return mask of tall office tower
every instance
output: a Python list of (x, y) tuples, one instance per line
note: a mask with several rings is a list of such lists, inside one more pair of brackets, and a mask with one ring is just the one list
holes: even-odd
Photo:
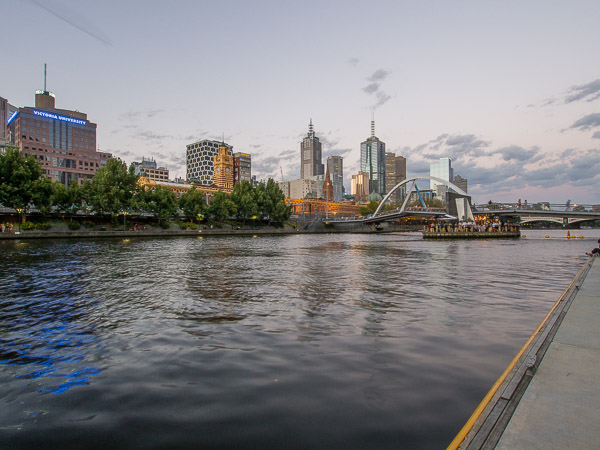
[(133, 162), (134, 172), (136, 175), (148, 177), (149, 180), (160, 181), (169, 181), (169, 171), (164, 167), (158, 167), (156, 162), (153, 158), (151, 159), (146, 159), (143, 157), (141, 162)]
[(468, 191), (468, 179), (464, 178), (457, 174), (457, 175), (454, 176), (454, 179), (453, 184), (454, 184), (465, 192), (467, 193)]
[(106, 165), (106, 161), (113, 156), (109, 153), (96, 151), (96, 132), (97, 124), (87, 121), (87, 115), (78, 111), (59, 109), (55, 107), (55, 95), (46, 90), (46, 83), (44, 80), (44, 90), (37, 90), (35, 97), (35, 107), (21, 107), (7, 120), (12, 144), (16, 146), (25, 154), (33, 155), (41, 164), (46, 176), (67, 186), (75, 183), (80, 184), (86, 179), (91, 179), (98, 169)]
[(213, 182), (218, 188), (227, 189), (225, 190), (233, 189), (233, 164), (233, 157), (229, 152), (227, 147), (224, 144), (218, 147), (218, 153), (214, 158), (214, 169), (215, 173)]
[(233, 154), (234, 174), (234, 184), (235, 184), (243, 180), (252, 181), (251, 170), (251, 154), (237, 152)]
[[(452, 182), (454, 178), (453, 170), (451, 164), (451, 159), (446, 157), (442, 157), (438, 162), (430, 164), (430, 176), (435, 177), (441, 179), (445, 181)], [(434, 180), (430, 180), (430, 189), (441, 199), (445, 200), (446, 196), (447, 189), (445, 185), (438, 182)]]
[(356, 202), (365, 201), (368, 195), (369, 177), (369, 173), (359, 171), (357, 175), (352, 175), (351, 184), (351, 193), (354, 197)]
[(310, 118), (309, 131), (307, 135), (301, 143), (301, 174), (300, 178), (303, 179), (318, 175), (324, 175), (324, 166), (322, 163), (322, 145), (319, 140), (315, 135), (312, 122)]
[(226, 147), (229, 155), (231, 156), (233, 147), (223, 142), (207, 140), (201, 140), (186, 146), (186, 179), (190, 182), (195, 182), (204, 185), (209, 185), (213, 184), (214, 174), (214, 158), (218, 153), (218, 148), (222, 146)]
[(327, 160), (327, 169), (330, 175), (333, 187), (333, 200), (337, 202), (342, 200), (344, 195), (343, 176), (343, 157), (339, 156), (329, 156)]
[(368, 194), (376, 192), (383, 196), (386, 194), (385, 173), (385, 143), (379, 140), (375, 135), (375, 123), (373, 119), (371, 122), (371, 136), (365, 141), (361, 143), (361, 161), (360, 170), (369, 174), (369, 190)]
[[(392, 152), (386, 152), (385, 156), (386, 186), (386, 193), (390, 192), (397, 184), (406, 179), (406, 158), (402, 156), (396, 156), (396, 154)], [(395, 200), (399, 201), (403, 199), (405, 190), (401, 188), (397, 190), (394, 196)]]

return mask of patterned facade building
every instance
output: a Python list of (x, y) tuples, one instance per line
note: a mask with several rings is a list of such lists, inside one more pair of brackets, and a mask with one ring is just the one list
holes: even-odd
[(209, 185), (213, 184), (214, 177), (215, 173), (214, 168), (214, 157), (217, 156), (219, 147), (224, 146), (231, 157), (233, 147), (223, 142), (207, 140), (201, 140), (186, 146), (186, 180), (203, 185)]
[(46, 176), (55, 181), (59, 181), (67, 187), (72, 184), (81, 184), (84, 180), (92, 178), (98, 169), (106, 165), (106, 161), (113, 156), (109, 153), (96, 151), (96, 124), (88, 121), (87, 114), (76, 111), (55, 108), (55, 95), (45, 90), (37, 90), (35, 97), (35, 107), (20, 107), (7, 120), (10, 143), (16, 146), (25, 154), (33, 155), (41, 164)]

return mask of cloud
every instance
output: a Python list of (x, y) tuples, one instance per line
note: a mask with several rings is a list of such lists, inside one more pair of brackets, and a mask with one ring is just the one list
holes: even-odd
[(570, 103), (581, 100), (585, 100), (589, 102), (593, 101), (600, 98), (600, 79), (591, 82), (583, 85), (575, 86), (571, 87), (568, 92), (564, 100), (565, 103)]
[(380, 83), (372, 83), (361, 89), (368, 94), (373, 94), (378, 91), (379, 87), (380, 87)]
[(357, 66), (360, 61), (359, 58), (353, 57), (349, 58), (348, 58), (346, 62), (351, 65), (353, 66)]
[(600, 139), (600, 131), (596, 131), (592, 136), (592, 138), (596, 139)]
[(505, 161), (518, 161), (522, 163), (533, 163), (539, 161), (543, 156), (539, 154), (539, 147), (535, 146), (528, 150), (516, 145), (505, 147), (494, 151), (489, 154), (500, 155), (501, 159)]
[(369, 81), (369, 84), (361, 89), (368, 95), (372, 95), (376, 99), (375, 103), (371, 107), (372, 109), (376, 109), (384, 104), (393, 97), (381, 89), (382, 82), (392, 73), (383, 69), (377, 69), (371, 76), (367, 77), (367, 81)]
[(387, 77), (391, 72), (387, 71), (383, 69), (377, 69), (368, 79), (369, 81), (376, 82), (381, 82), (387, 78)]
[(328, 156), (340, 156), (344, 157), (346, 155), (350, 154), (352, 151), (352, 149), (341, 149), (333, 148), (335, 149), (331, 149), (324, 151), (323, 151), (322, 155), (324, 163)]
[(593, 113), (583, 117), (575, 122), (570, 128), (578, 128), (583, 131), (588, 130), (591, 128), (600, 127), (600, 113)]

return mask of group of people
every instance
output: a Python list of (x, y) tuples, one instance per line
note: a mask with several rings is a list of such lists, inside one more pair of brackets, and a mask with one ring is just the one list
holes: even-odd
[(495, 222), (491, 223), (489, 222), (461, 222), (456, 224), (452, 223), (443, 224), (437, 223), (431, 223), (427, 231), (427, 226), (425, 231), (434, 232), (506, 232), (518, 230), (518, 225), (512, 225)]
[(0, 232), (9, 232), (9, 233), (13, 232), (13, 226), (11, 223), (7, 223), (7, 224), (0, 223)]

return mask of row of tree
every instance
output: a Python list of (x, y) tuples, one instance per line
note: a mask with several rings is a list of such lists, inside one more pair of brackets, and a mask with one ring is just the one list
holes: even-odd
[(17, 148), (9, 147), (0, 156), (0, 205), (26, 213), (32, 205), (44, 216), (54, 211), (71, 216), (81, 210), (102, 215), (139, 212), (149, 213), (159, 220), (165, 220), (179, 214), (180, 209), (188, 220), (211, 218), (220, 221), (229, 218), (235, 218), (245, 223), (251, 219), (260, 219), (272, 224), (282, 224), (290, 218), (291, 208), (285, 205), (284, 196), (277, 184), (271, 179), (254, 187), (250, 182), (245, 180), (235, 185), (232, 193), (216, 192), (210, 202), (206, 193), (193, 187), (178, 199), (172, 190), (160, 185), (150, 188), (138, 184), (138, 176), (134, 174), (133, 166), (128, 167), (119, 159), (109, 159), (106, 165), (98, 170), (91, 180), (86, 180), (81, 186), (74, 183), (67, 188), (62, 184), (44, 177), (41, 165), (33, 156), (22, 154)]

